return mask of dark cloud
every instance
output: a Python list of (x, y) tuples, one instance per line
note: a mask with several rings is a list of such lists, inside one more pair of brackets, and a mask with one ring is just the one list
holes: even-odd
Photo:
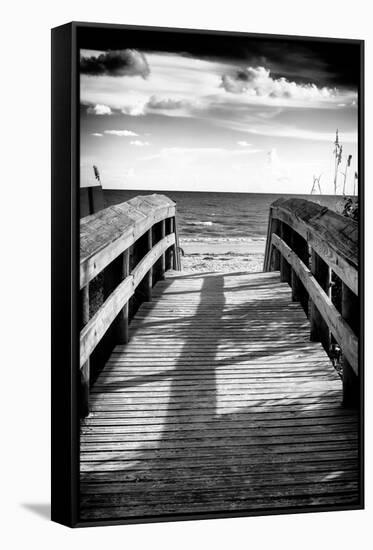
[(246, 66), (267, 66), (275, 78), (286, 77), (298, 83), (317, 82), (318, 86), (343, 86), (356, 88), (359, 84), (360, 76), (360, 42), (352, 40), (332, 40), (313, 38), (286, 37), (235, 33), (230, 34), (213, 32), (191, 31), (159, 30), (112, 27), (106, 28), (84, 27), (79, 30), (79, 47), (89, 49), (121, 49), (129, 46), (144, 51), (174, 52), (203, 59), (224, 60)]
[(122, 50), (115, 50), (109, 51), (98, 56), (85, 57), (81, 57), (80, 62), (80, 70), (82, 74), (97, 76), (105, 75), (118, 77), (123, 76), (134, 76), (138, 75), (146, 78), (150, 72), (149, 66), (145, 56), (142, 52), (132, 49), (124, 49)]

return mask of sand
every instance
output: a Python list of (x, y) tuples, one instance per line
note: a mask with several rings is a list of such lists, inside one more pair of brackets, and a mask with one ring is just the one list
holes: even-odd
[(180, 246), (185, 254), (182, 257), (182, 269), (189, 272), (204, 271), (245, 271), (249, 272), (262, 271), (263, 265), (266, 238), (262, 239), (240, 241), (222, 241), (216, 240), (190, 241), (180, 240)]

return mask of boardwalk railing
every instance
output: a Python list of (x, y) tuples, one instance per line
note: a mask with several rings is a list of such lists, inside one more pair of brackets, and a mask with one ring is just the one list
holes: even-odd
[(137, 196), (127, 202), (104, 209), (81, 220), (80, 239), (80, 263), (81, 329), (80, 333), (81, 415), (85, 416), (89, 413), (90, 359), (94, 356), (96, 366), (102, 366), (116, 344), (124, 344), (128, 342), (128, 324), (142, 301), (150, 301), (154, 284), (164, 277), (164, 272), (170, 269), (180, 270), (180, 263), (176, 219), (176, 204), (164, 195)]
[(280, 199), (271, 204), (269, 219), (264, 266), (264, 271), (280, 270), (281, 281), (288, 282), (292, 289), (292, 299), (301, 303), (310, 320), (311, 325), (310, 340), (320, 341), (329, 354), (338, 344), (342, 355), (343, 381), (343, 401), (345, 406), (356, 405), (359, 401), (359, 367), (358, 346), (359, 324), (358, 275), (358, 228), (357, 223), (313, 202), (300, 199)]

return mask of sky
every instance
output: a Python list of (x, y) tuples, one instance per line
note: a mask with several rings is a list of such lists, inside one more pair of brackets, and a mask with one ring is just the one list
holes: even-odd
[(332, 194), (334, 173), (333, 144), (337, 127), (343, 148), (338, 180), (338, 192), (342, 191), (347, 156), (352, 155), (352, 160), (347, 172), (346, 193), (352, 193), (357, 160), (357, 140), (359, 59), (357, 46), (351, 43), (335, 44), (309, 41), (256, 39), (239, 35), (233, 40), (228, 37), (149, 33), (120, 31), (97, 40), (88, 40), (80, 47), (80, 72), (81, 186), (90, 185), (94, 183), (93, 164), (99, 168), (103, 188), (114, 189), (179, 190), (282, 193), (310, 193), (314, 177), (319, 177), (323, 194)]

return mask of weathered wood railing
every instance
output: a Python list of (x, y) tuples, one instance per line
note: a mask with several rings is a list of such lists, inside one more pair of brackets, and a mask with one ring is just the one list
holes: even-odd
[[(80, 283), (81, 305), (80, 360), (81, 386), (81, 415), (85, 417), (89, 413), (90, 360), (95, 355), (96, 369), (101, 367), (116, 344), (128, 343), (128, 327), (129, 321), (142, 301), (150, 301), (154, 284), (160, 279), (164, 278), (164, 273), (169, 269), (180, 270), (180, 263), (176, 219), (176, 204), (164, 195), (137, 196), (127, 202), (104, 209), (81, 220), (80, 241)], [(90, 297), (92, 287), (94, 293)]]
[(295, 199), (278, 199), (271, 205), (269, 219), (264, 266), (264, 271), (280, 270), (281, 281), (287, 281), (292, 289), (293, 300), (301, 303), (310, 320), (311, 326), (310, 338), (314, 341), (321, 341), (327, 352), (331, 352), (336, 343), (340, 348), (341, 352), (343, 384), (343, 401), (345, 406), (354, 406), (358, 404), (360, 396), (358, 339), (359, 335), (358, 264), (358, 224), (353, 221), (313, 202)]

